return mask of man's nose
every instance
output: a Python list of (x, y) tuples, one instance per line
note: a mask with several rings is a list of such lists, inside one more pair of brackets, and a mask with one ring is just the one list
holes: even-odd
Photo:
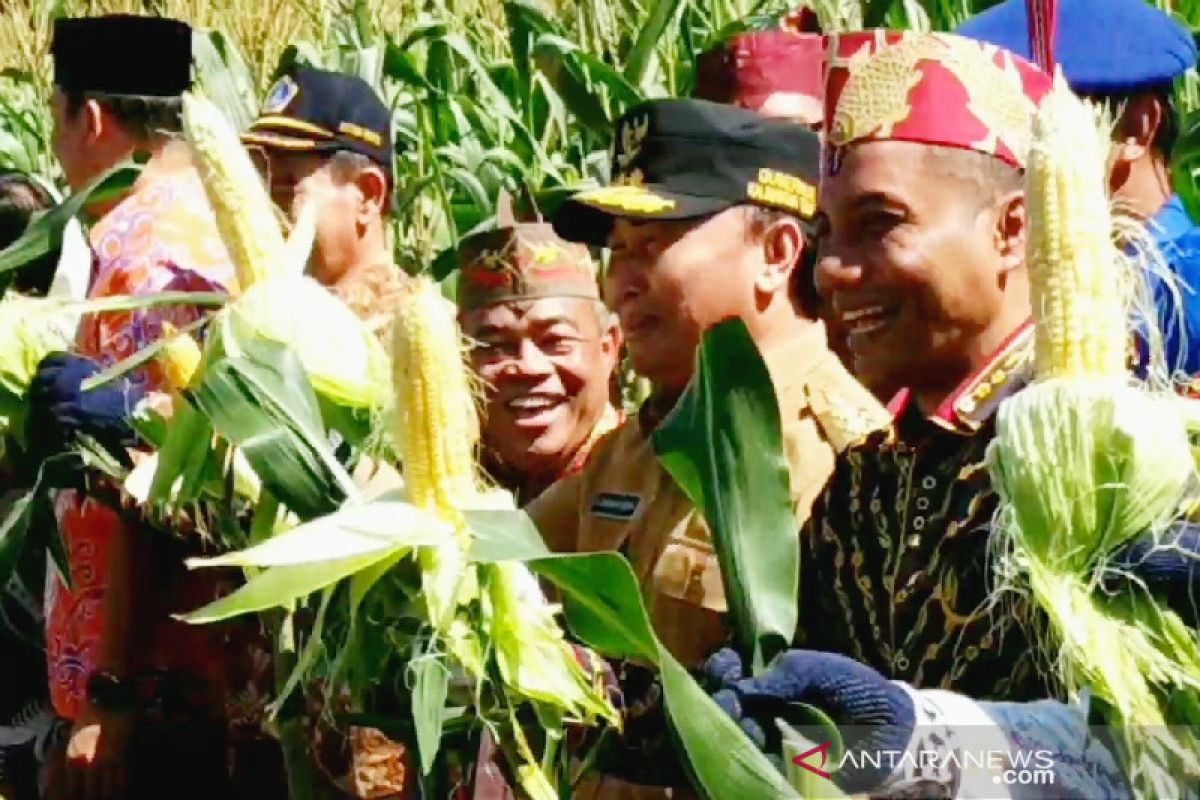
[(863, 272), (861, 267), (845, 259), (838, 253), (823, 253), (818, 260), (815, 272), (815, 280), (818, 293), (821, 297), (827, 299), (832, 292), (855, 287), (861, 282)]

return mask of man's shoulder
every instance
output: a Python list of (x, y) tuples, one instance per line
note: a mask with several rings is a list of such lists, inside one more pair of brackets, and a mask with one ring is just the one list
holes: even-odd
[(831, 354), (819, 368), (813, 371), (805, 387), (809, 407), (830, 444), (839, 453), (866, 440), (874, 433), (888, 430), (892, 423), (892, 417), (878, 399), (853, 376), (838, 359)]

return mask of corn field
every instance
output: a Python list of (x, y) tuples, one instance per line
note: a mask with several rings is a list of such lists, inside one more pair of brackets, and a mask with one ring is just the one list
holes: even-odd
[[(278, 0), (10, 0), (0, 11), (0, 165), (60, 179), (51, 150), (48, 105), (52, 68), (47, 50), (54, 16), (122, 12), (171, 15), (196, 26), (196, 80), (240, 126), (248, 124), (261, 97), (277, 75), (297, 62), (357, 73), (375, 86), (394, 110), (396, 160), (394, 247), (397, 263), (409, 273), (430, 271), (440, 280), (452, 272), (454, 246), (462, 236), (491, 223), (497, 191), (524, 181), (549, 212), (569, 188), (599, 178), (606, 170), (609, 121), (642, 98), (688, 93), (696, 54), (738, 30), (765, 27), (794, 6), (793, 0)], [(997, 0), (811, 0), (826, 30), (879, 26), (945, 30)], [(1200, 0), (1155, 0), (1194, 27), (1200, 27)], [(1200, 106), (1200, 91), (1193, 76), (1180, 85), (1181, 104), (1186, 111)]]

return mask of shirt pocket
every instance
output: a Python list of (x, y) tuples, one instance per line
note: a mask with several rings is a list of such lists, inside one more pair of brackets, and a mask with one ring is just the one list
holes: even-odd
[(655, 593), (718, 613), (726, 613), (727, 607), (718, 558), (711, 544), (682, 536), (674, 536), (667, 544), (653, 571), (653, 581)]

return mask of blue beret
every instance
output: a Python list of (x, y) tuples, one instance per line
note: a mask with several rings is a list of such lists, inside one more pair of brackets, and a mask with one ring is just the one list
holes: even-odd
[[(1188, 30), (1173, 19), (1144, 0), (1060, 0), (1054, 46), (1055, 58), (1072, 88), (1079, 93), (1104, 95), (1129, 93), (1147, 87), (1167, 83), (1195, 65), (1197, 56), (1196, 46)], [(965, 21), (954, 33), (1001, 46), (1030, 59), (1025, 0), (1006, 0), (998, 5)]]

